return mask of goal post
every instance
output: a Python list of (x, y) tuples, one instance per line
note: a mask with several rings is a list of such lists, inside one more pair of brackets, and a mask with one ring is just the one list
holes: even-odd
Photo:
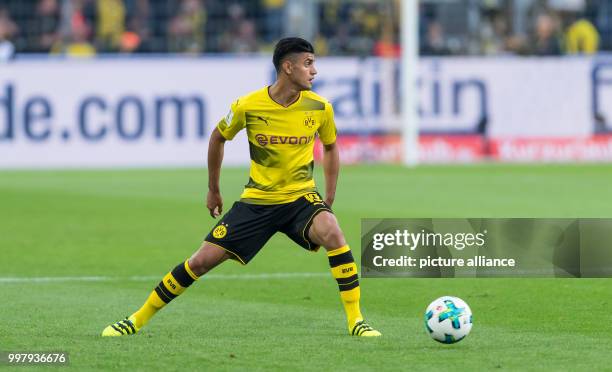
[(418, 147), (419, 141), (419, 131), (417, 107), (417, 98), (416, 83), (418, 67), (419, 50), (418, 47), (419, 39), (418, 34), (419, 28), (418, 21), (419, 0), (401, 0), (401, 55), (400, 59), (401, 83), (401, 131), (403, 147), (403, 156), (402, 160), (404, 165), (412, 167), (418, 165), (419, 151)]

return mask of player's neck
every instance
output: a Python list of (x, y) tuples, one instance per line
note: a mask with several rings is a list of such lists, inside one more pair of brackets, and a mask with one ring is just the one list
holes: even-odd
[(277, 80), (274, 84), (268, 87), (268, 92), (271, 99), (282, 106), (287, 107), (294, 103), (299, 99), (301, 91), (293, 86), (284, 82)]

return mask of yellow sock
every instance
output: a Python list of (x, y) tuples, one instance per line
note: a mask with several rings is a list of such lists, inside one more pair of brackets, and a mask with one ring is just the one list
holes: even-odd
[(338, 248), (327, 253), (332, 274), (338, 284), (340, 292), (340, 296), (346, 313), (349, 330), (350, 331), (356, 322), (363, 319), (360, 309), (359, 303), (360, 297), (360, 291), (357, 268), (350, 250), (349, 245)]
[(142, 328), (158, 311), (175, 298), (184, 292), (194, 281), (199, 277), (193, 273), (189, 267), (188, 260), (178, 265), (170, 272), (166, 274), (158, 285), (151, 293), (141, 308), (128, 318), (133, 321), (137, 328)]

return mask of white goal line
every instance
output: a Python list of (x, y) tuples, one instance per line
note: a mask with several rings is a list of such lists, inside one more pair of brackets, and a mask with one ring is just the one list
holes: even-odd
[[(106, 276), (77, 276), (55, 277), (0, 277), (0, 283), (40, 283), (63, 282), (102, 282), (125, 281), (152, 281), (160, 279), (163, 275), (131, 276), (126, 277)], [(282, 279), (289, 279), (331, 277), (331, 273), (315, 272), (299, 272), (295, 273), (272, 273), (250, 274), (208, 274), (203, 276), (201, 280), (259, 280)]]

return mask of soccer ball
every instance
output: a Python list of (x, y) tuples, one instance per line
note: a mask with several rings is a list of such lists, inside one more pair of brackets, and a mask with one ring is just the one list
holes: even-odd
[(472, 326), (472, 313), (467, 303), (458, 297), (444, 296), (433, 301), (426, 309), (424, 321), (427, 332), (433, 339), (441, 343), (450, 344), (458, 342), (465, 338), (471, 330)]

